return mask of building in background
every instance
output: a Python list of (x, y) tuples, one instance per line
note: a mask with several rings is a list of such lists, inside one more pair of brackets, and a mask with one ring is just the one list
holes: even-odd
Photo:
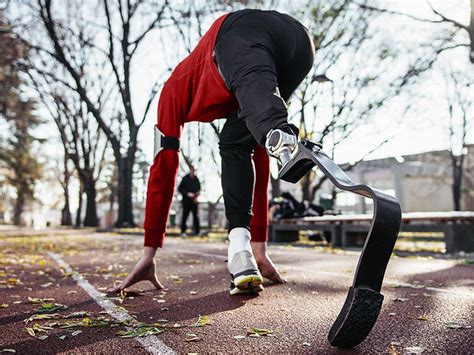
[[(452, 170), (450, 153), (446, 150), (442, 150), (402, 156), (364, 161), (359, 163), (347, 173), (353, 181), (367, 184), (399, 198), (403, 212), (453, 211), (452, 176)], [(474, 144), (467, 146), (464, 167), (461, 198), (461, 210), (474, 211)], [(337, 195), (335, 209), (345, 213), (370, 213), (372, 209), (372, 200), (350, 193), (340, 191)], [(318, 195), (332, 193), (333, 185), (326, 181)]]

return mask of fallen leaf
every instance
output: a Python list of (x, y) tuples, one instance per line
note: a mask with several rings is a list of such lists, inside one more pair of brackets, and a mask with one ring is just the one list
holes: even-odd
[(10, 306), (7, 304), (0, 304), (0, 308), (6, 308)]
[(309, 346), (308, 347), (312, 345), (308, 342), (305, 342), (301, 345), (305, 346)]
[(24, 320), (24, 321), (26, 324), (34, 320), (47, 320), (52, 319), (59, 315), (60, 314), (54, 313), (52, 314), (35, 314)]
[(469, 325), (465, 325), (458, 322), (446, 322), (444, 323), (446, 327), (446, 328), (451, 329), (469, 329), (472, 327)]
[(158, 327), (142, 326), (130, 330), (124, 331), (119, 331), (115, 333), (122, 338), (142, 337), (150, 335), (159, 334), (163, 332), (164, 332), (164, 330)]
[(120, 292), (120, 297), (119, 302), (122, 304), (127, 296), (127, 291), (124, 289), (123, 288)]
[(5, 348), (3, 349), (1, 349), (0, 352), (16, 353), (16, 350), (15, 349)]
[(428, 321), (428, 318), (427, 317), (423, 315), (424, 316), (420, 316), (416, 319), (423, 321)]
[(95, 318), (95, 319), (88, 317), (86, 317), (81, 320), (82, 325), (90, 327), (104, 327), (118, 325), (124, 325), (128, 323), (126, 322), (118, 322), (101, 317), (99, 318)]
[(196, 295), (197, 293), (197, 291), (190, 291), (189, 293), (192, 295)]
[(195, 337), (191, 338), (186, 338), (185, 341), (188, 342), (196, 342), (201, 340), (202, 339), (198, 337)]
[(90, 316), (90, 313), (89, 313), (85, 311), (76, 311), (78, 312), (74, 312), (67, 315), (65, 315), (62, 317), (66, 319), (73, 318), (81, 318), (85, 317)]
[(247, 335), (256, 337), (263, 336), (268, 336), (274, 333), (273, 332), (273, 331), (268, 329), (260, 328), (251, 328), (247, 330)]
[(40, 340), (44, 340), (48, 338), (48, 335), (41, 335), (43, 336), (39, 336), (38, 339)]
[(56, 303), (42, 303), (40, 307), (36, 310), (36, 313), (49, 313), (62, 310), (68, 309), (69, 307), (65, 305)]
[(394, 299), (394, 301), (403, 302), (405, 302), (409, 300), (410, 299), (398, 297)]
[(187, 333), (186, 336), (185, 341), (188, 342), (196, 342), (201, 340), (201, 338), (199, 338), (196, 334), (192, 333)]
[(200, 315), (195, 323), (190, 326), (195, 327), (201, 327), (212, 323), (209, 318), (209, 316), (204, 315), (202, 316)]
[(32, 329), (34, 328), (27, 327), (26, 330), (30, 336), (31, 335), (32, 337), (36, 337), (34, 336), (36, 335), (34, 330)]
[[(35, 332), (46, 332), (47, 330), (41, 325), (37, 323), (34, 323), (32, 327)], [(48, 330), (50, 330), (49, 328)]]
[(172, 281), (176, 283), (183, 283), (183, 279), (180, 276), (176, 275), (171, 275), (169, 276)]
[(405, 350), (407, 353), (412, 354), (418, 354), (422, 353), (425, 349), (422, 347), (406, 347)]
[(49, 302), (54, 301), (54, 298), (36, 298), (28, 297), (28, 301), (33, 304), (38, 304), (45, 303)]
[(389, 345), (388, 349), (388, 353), (391, 355), (398, 355), (396, 346), (392, 345)]
[(73, 331), (75, 332), (71, 333), (72, 336), (76, 336), (80, 334), (81, 333), (83, 332), (80, 330), (76, 330), (78, 331)]

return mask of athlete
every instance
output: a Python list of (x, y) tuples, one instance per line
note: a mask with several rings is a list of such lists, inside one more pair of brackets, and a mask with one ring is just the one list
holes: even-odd
[(191, 121), (210, 122), (216, 119), (228, 117), (221, 133), (219, 145), (222, 159), (222, 182), (224, 201), (229, 227), (228, 268), (232, 278), (230, 294), (253, 293), (262, 291), (263, 276), (277, 283), (285, 282), (267, 254), (269, 155), (284, 161), (297, 145), (297, 129), (288, 123), (287, 100), (311, 69), (314, 61), (314, 47), (306, 28), (292, 17), (278, 12), (247, 9), (224, 15), (216, 20), (191, 53), (177, 66), (164, 86), (158, 103), (158, 119), (155, 131), (155, 159), (150, 171), (146, 205), (144, 254), (127, 278), (109, 291), (116, 292), (140, 281), (151, 281), (158, 290), (163, 287), (157, 277), (154, 258), (157, 248), (163, 247), (164, 236), (178, 168), (179, 138), (184, 124)]

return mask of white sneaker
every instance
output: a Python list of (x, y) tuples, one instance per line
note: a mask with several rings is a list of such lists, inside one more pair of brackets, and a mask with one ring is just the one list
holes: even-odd
[(251, 252), (245, 250), (235, 254), (230, 262), (228, 260), (228, 269), (232, 278), (230, 292), (231, 295), (257, 293), (263, 291), (263, 278), (259, 271), (254, 257)]

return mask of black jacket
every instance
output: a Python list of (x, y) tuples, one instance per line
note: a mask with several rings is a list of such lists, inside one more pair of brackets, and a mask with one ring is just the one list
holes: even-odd
[(187, 195), (189, 192), (194, 193), (199, 193), (201, 188), (199, 179), (195, 176), (193, 177), (189, 174), (188, 174), (184, 176), (179, 185), (178, 190), (183, 196), (183, 201), (192, 201), (194, 200)]

